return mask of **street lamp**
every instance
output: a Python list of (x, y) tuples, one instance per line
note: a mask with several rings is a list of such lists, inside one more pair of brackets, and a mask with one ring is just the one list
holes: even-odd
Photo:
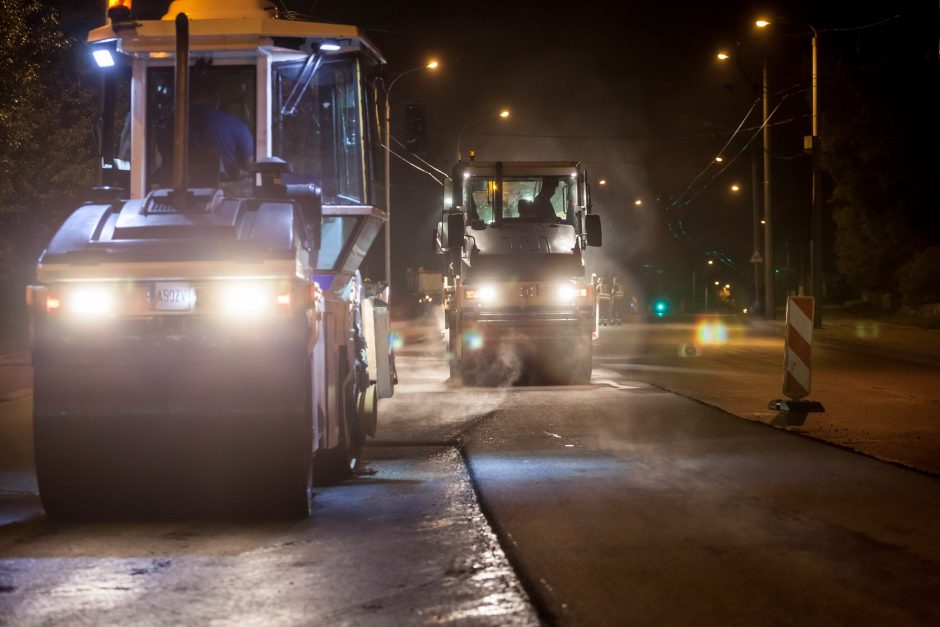
[(462, 133), (470, 126), (479, 122), (485, 121), (493, 118), (506, 119), (510, 117), (510, 111), (507, 109), (503, 109), (494, 115), (489, 115), (479, 118), (474, 119), (466, 123), (459, 131), (457, 139), (457, 160), (460, 161), (462, 155), (461, 150)]
[[(822, 318), (821, 300), (822, 296), (822, 259), (823, 255), (822, 238), (823, 222), (822, 217), (825, 201), (822, 188), (821, 165), (821, 148), (819, 136), (818, 120), (818, 30), (809, 23), (782, 21), (780, 23), (801, 25), (809, 29), (812, 34), (811, 41), (812, 52), (811, 59), (811, 104), (812, 134), (804, 143), (804, 147), (810, 150), (812, 158), (812, 199), (811, 222), (810, 294), (814, 297), (814, 328), (821, 328)], [(760, 19), (754, 23), (760, 29), (771, 25), (770, 20)]]
[(402, 77), (422, 69), (435, 70), (441, 65), (437, 59), (430, 59), (426, 64), (415, 67), (398, 74), (388, 85), (385, 91), (385, 100), (384, 104), (385, 116), (385, 196), (386, 221), (384, 226), (385, 238), (385, 301), (390, 303), (391, 243), (390, 229), (391, 225), (390, 158), (391, 153), (390, 148), (391, 141), (390, 128), (390, 94), (394, 86)]

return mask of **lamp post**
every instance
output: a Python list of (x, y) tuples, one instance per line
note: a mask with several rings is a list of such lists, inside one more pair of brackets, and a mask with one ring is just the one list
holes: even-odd
[[(760, 188), (758, 176), (757, 152), (753, 148), (751, 152), (752, 206), (752, 230), (753, 252), (750, 261), (754, 268), (754, 302), (759, 304), (761, 296), (761, 263), (769, 264), (766, 257), (762, 259), (760, 255), (760, 225), (766, 225), (769, 221), (760, 219)], [(744, 78), (751, 88), (752, 94), (756, 97), (760, 92), (758, 85), (753, 81), (743, 65), (740, 42), (736, 42), (738, 50), (734, 56), (738, 68)], [(765, 153), (770, 150), (765, 143), (770, 140), (766, 122), (767, 111), (766, 88), (761, 97), (764, 104), (763, 111)], [(773, 272), (770, 272), (771, 282), (765, 283), (767, 291), (765, 300), (769, 299), (773, 306)], [(765, 194), (769, 195), (769, 171), (765, 154)], [(722, 62), (730, 59), (731, 55), (724, 51), (719, 51), (716, 56)], [(766, 62), (764, 68), (764, 82), (766, 87)], [(769, 315), (773, 316), (773, 310), (771, 306)], [(771, 255), (773, 250), (771, 243), (770, 251)]]
[(426, 64), (412, 68), (397, 75), (388, 85), (385, 91), (384, 107), (385, 119), (385, 169), (385, 201), (386, 221), (384, 227), (385, 267), (385, 297), (386, 303), (390, 302), (391, 244), (390, 228), (391, 224), (390, 157), (391, 153), (390, 148), (391, 139), (390, 130), (390, 94), (394, 86), (402, 77), (422, 69), (435, 70), (440, 66), (438, 60), (432, 59)]
[[(818, 119), (818, 30), (809, 23), (780, 21), (783, 23), (797, 24), (808, 28), (811, 33), (811, 105), (812, 133), (810, 137), (804, 139), (804, 148), (810, 151), (812, 160), (812, 184), (810, 282), (810, 293), (814, 298), (814, 328), (822, 328), (822, 318), (823, 250), (822, 241), (824, 200), (821, 171), (821, 146), (819, 134)], [(770, 20), (762, 19), (754, 23), (760, 29), (771, 25)]]
[(461, 141), (463, 132), (470, 126), (472, 125), (495, 117), (501, 119), (506, 119), (510, 117), (510, 111), (507, 109), (502, 109), (500, 112), (494, 115), (488, 115), (481, 118), (477, 118), (466, 123), (460, 130), (457, 137), (457, 161), (460, 161), (462, 156), (461, 149)]

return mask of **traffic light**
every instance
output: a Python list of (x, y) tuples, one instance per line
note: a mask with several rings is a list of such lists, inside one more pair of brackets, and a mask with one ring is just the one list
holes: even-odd
[(423, 154), (426, 150), (426, 142), (424, 112), (422, 107), (417, 103), (407, 105), (405, 117), (405, 144), (410, 152), (417, 154)]
[(667, 314), (669, 309), (668, 302), (664, 299), (659, 299), (654, 302), (653, 307), (653, 311), (656, 316), (661, 317)]

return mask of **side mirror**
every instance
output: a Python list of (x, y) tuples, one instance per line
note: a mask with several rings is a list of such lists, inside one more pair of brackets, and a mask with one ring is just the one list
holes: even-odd
[(602, 231), (600, 217), (598, 214), (586, 214), (584, 217), (584, 225), (587, 245), (593, 247), (600, 247), (602, 244)]
[(449, 249), (459, 249), (463, 246), (465, 225), (463, 213), (453, 213), (447, 215), (447, 221), (446, 244)]

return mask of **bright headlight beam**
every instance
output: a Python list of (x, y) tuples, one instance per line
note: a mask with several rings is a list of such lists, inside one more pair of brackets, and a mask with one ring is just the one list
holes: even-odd
[(248, 283), (235, 283), (228, 285), (222, 286), (220, 296), (221, 313), (234, 317), (254, 317), (266, 314), (270, 309), (273, 299), (272, 291), (264, 284)]
[(556, 296), (558, 301), (567, 303), (572, 302), (576, 299), (578, 292), (575, 286), (571, 284), (561, 284), (556, 287)]
[(498, 293), (494, 285), (482, 285), (477, 291), (477, 295), (480, 301), (486, 303), (491, 303), (496, 300)]
[(74, 289), (68, 297), (67, 301), (69, 313), (82, 318), (104, 317), (111, 314), (114, 309), (114, 299), (109, 290), (99, 287), (80, 287)]

